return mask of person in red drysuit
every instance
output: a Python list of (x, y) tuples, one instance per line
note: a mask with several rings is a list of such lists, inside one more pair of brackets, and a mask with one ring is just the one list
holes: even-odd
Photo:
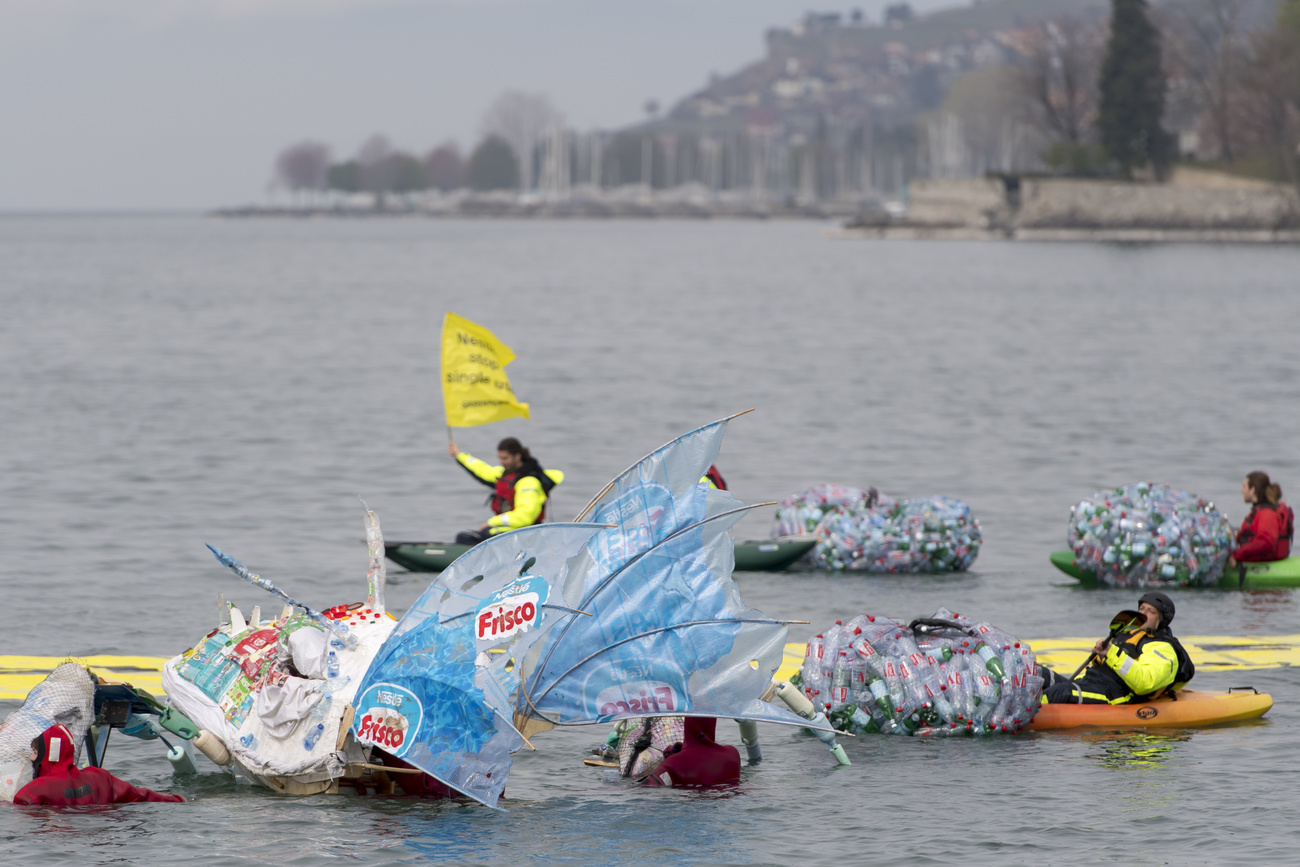
[(1241, 492), (1244, 502), (1253, 504), (1236, 537), (1237, 547), (1233, 549), (1229, 562), (1230, 566), (1238, 562), (1269, 562), (1284, 559), (1290, 556), (1294, 519), (1290, 507), (1281, 501), (1281, 488), (1271, 483), (1267, 474), (1259, 471), (1248, 474), (1244, 479)]
[(32, 742), (32, 760), (36, 769), (36, 777), (16, 793), (13, 802), (17, 805), (49, 805), (62, 806), (141, 802), (184, 802), (183, 797), (134, 786), (100, 768), (90, 767), (80, 769), (75, 766), (75, 748), (70, 732), (61, 724), (49, 728)]
[(685, 717), (683, 742), (679, 750), (670, 754), (645, 778), (644, 783), (650, 786), (703, 787), (739, 782), (741, 762), (737, 747), (720, 745), (715, 742), (716, 718)]

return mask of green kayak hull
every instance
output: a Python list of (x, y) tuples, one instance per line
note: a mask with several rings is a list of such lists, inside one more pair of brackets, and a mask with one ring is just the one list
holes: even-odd
[[(815, 545), (817, 539), (810, 537), (793, 537), (772, 540), (740, 542), (735, 544), (735, 572), (776, 571), (786, 569)], [(395, 541), (386, 544), (385, 553), (389, 559), (413, 572), (441, 572), (472, 546), (438, 542), (409, 542)]]
[[(1300, 588), (1300, 555), (1275, 562), (1240, 564), (1227, 570), (1216, 586), (1222, 589), (1263, 589)], [(1096, 575), (1078, 568), (1072, 551), (1058, 551), (1051, 554), (1049, 559), (1059, 570), (1084, 584), (1097, 584)]]
[(786, 569), (811, 549), (816, 543), (816, 537), (787, 537), (763, 541), (753, 541), (739, 542), (735, 544), (735, 572), (778, 571)]

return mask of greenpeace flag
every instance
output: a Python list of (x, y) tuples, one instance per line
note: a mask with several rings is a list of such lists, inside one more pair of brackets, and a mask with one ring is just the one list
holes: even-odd
[(448, 311), (444, 319), (442, 358), (442, 382), (447, 423), (449, 427), (470, 427), (515, 417), (529, 417), (529, 404), (517, 401), (504, 368), (516, 357), (510, 348), (500, 341), (486, 328)]

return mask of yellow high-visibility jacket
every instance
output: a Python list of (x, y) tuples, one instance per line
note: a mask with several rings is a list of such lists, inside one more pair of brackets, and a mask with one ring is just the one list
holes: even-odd
[[(548, 469), (544, 470), (534, 461), (527, 462), (518, 470), (507, 474), (502, 466), (492, 466), (462, 451), (456, 455), (456, 460), (480, 482), (494, 489), (491, 505), (495, 514), (488, 522), (490, 534), (494, 535), (538, 523), (544, 516), (547, 491), (564, 480), (563, 471)], [(544, 485), (541, 476), (548, 482)]]

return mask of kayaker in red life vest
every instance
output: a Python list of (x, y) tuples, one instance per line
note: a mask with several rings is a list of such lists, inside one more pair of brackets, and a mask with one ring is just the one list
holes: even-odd
[(705, 787), (739, 782), (741, 762), (737, 747), (720, 745), (715, 742), (716, 718), (685, 717), (683, 741), (678, 751), (669, 754), (644, 780), (644, 785), (662, 787)]
[(1282, 492), (1279, 486), (1271, 483), (1268, 474), (1258, 471), (1246, 475), (1241, 490), (1243, 501), (1253, 505), (1236, 536), (1237, 547), (1232, 551), (1228, 564), (1230, 568), (1238, 562), (1268, 562), (1289, 558), (1294, 529), (1294, 516), (1292, 510), (1281, 499)]
[(26, 806), (45, 805), (64, 806), (143, 802), (184, 802), (183, 797), (134, 786), (116, 777), (107, 771), (97, 767), (77, 768), (75, 764), (75, 748), (70, 732), (63, 725), (55, 725), (33, 740), (31, 756), (35, 769), (36, 777), (15, 794), (13, 804)]
[(453, 440), (448, 443), (448, 453), (478, 481), (494, 490), (489, 502), (495, 515), (475, 531), (459, 532), (455, 540), (457, 544), (475, 545), (494, 535), (538, 523), (545, 519), (545, 505), (549, 492), (564, 479), (563, 471), (544, 470), (530, 452), (516, 438), (508, 437), (498, 443), (499, 466), (492, 466), (460, 450)]
[(1151, 700), (1170, 690), (1179, 689), (1194, 676), (1194, 664), (1169, 628), (1175, 613), (1174, 603), (1165, 593), (1149, 592), (1140, 598), (1138, 612), (1126, 611), (1117, 616), (1116, 621), (1146, 620), (1131, 631), (1118, 635), (1114, 644), (1106, 639), (1098, 641), (1093, 650), (1096, 660), (1081, 677), (1071, 680), (1043, 666), (1039, 667), (1044, 683), (1043, 701), (1047, 703), (1122, 704), (1135, 700)]

